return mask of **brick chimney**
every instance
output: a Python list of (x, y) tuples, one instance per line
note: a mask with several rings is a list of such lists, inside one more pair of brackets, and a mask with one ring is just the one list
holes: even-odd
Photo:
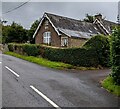
[(100, 22), (102, 19), (102, 15), (101, 14), (97, 14), (96, 16), (95, 14), (95, 19), (98, 19)]

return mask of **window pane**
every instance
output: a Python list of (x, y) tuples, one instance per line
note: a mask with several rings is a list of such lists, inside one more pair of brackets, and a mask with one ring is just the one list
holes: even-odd
[(45, 32), (43, 35), (43, 43), (50, 44), (51, 40), (51, 33), (49, 32)]
[(68, 38), (62, 38), (61, 42), (61, 46), (68, 46)]

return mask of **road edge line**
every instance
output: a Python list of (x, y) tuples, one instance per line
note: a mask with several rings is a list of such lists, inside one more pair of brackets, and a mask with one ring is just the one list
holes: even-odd
[(4, 67), (7, 69), (17, 77), (19, 78), (20, 76), (14, 71), (7, 66)]
[(31, 85), (30, 84), (30, 88), (33, 90), (39, 95), (52, 105), (53, 107), (57, 109), (61, 109), (58, 105), (51, 100), (45, 95), (33, 86)]

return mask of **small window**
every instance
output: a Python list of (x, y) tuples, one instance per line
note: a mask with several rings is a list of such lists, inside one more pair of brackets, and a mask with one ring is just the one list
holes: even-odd
[(68, 45), (68, 37), (61, 37), (61, 46), (67, 47)]
[(45, 21), (45, 26), (48, 26), (49, 24), (48, 20)]
[(45, 29), (48, 29), (48, 26), (45, 26)]
[(43, 43), (46, 44), (50, 44), (51, 42), (51, 32), (44, 32), (43, 35)]

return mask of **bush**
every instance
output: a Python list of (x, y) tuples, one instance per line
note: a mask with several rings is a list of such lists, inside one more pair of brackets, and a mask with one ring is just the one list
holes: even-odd
[(110, 49), (110, 53), (112, 68), (112, 76), (114, 80), (117, 85), (120, 85), (120, 27), (118, 28), (116, 28), (113, 33), (111, 37)]
[(9, 51), (12, 51), (13, 53), (14, 49), (14, 44), (13, 43), (9, 43), (8, 46)]
[[(98, 60), (96, 56), (97, 56), (96, 51), (92, 49), (82, 48), (71, 48), (67, 49), (53, 48), (39, 45), (29, 44), (8, 44), (10, 45), (9, 50), (17, 53), (26, 55), (30, 56), (34, 56), (41, 55), (43, 57), (49, 59), (47, 60), (62, 62), (70, 64), (77, 66), (92, 67), (97, 67), (99, 64)], [(12, 48), (14, 49), (11, 49)]]
[(9, 43), (8, 46), (9, 51), (10, 51), (21, 54), (31, 56), (35, 56), (39, 55), (39, 48), (38, 50), (37, 45), (31, 44), (19, 44)]
[(83, 66), (88, 67), (92, 66), (97, 67), (99, 63), (98, 62), (96, 55), (96, 52), (91, 49), (81, 48), (77, 48), (63, 49), (47, 48), (45, 48), (43, 53), (43, 57), (48, 59), (52, 61), (58, 61), (70, 64), (77, 66)]
[(106, 67), (110, 65), (109, 61), (110, 63), (110, 58), (109, 54), (110, 56), (110, 52), (109, 37), (107, 36), (101, 35), (97, 35), (93, 37), (84, 44), (83, 47), (90, 49), (92, 49), (96, 51), (99, 62), (99, 64)]
[(24, 52), (29, 56), (35, 56), (39, 55), (39, 50), (36, 45), (30, 44), (25, 44), (21, 47), (23, 48), (23, 52)]

